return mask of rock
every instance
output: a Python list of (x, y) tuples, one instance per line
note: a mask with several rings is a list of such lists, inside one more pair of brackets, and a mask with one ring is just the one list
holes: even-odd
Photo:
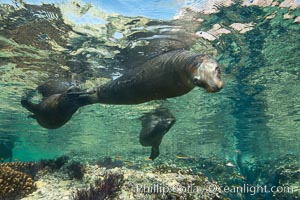
[(272, 5), (273, 1), (274, 0), (254, 0), (250, 1), (248, 0), (244, 0), (244, 1), (243, 5), (250, 6), (252, 5), (261, 6), (263, 7)]
[(293, 21), (296, 23), (300, 23), (300, 16), (296, 17), (297, 18)]
[(296, 0), (285, 0), (278, 6), (281, 7), (289, 7), (293, 9), (298, 8), (300, 7), (300, 6), (299, 2), (298, 4)]
[(288, 13), (287, 13), (283, 15), (283, 19), (290, 19), (294, 17)]
[(230, 27), (241, 33), (245, 33), (253, 29), (253, 26), (256, 24), (252, 23), (243, 23), (245, 24), (241, 23), (234, 23), (230, 25)]

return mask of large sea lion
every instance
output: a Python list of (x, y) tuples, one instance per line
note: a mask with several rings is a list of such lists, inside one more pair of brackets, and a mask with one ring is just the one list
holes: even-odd
[(144, 114), (140, 119), (142, 122), (142, 128), (139, 137), (140, 144), (144, 146), (151, 146), (151, 154), (149, 158), (149, 159), (153, 160), (157, 157), (159, 156), (159, 145), (161, 144), (163, 137), (170, 129), (174, 124), (176, 120), (175, 118), (170, 111), (166, 108), (158, 108), (152, 112)]
[(34, 104), (25, 99), (22, 102), (23, 107), (32, 112), (40, 125), (46, 128), (58, 128), (66, 123), (76, 111), (79, 107), (95, 103), (112, 104), (123, 104), (123, 105), (144, 103), (149, 101), (165, 99), (183, 95), (191, 91), (194, 87), (198, 86), (203, 88), (210, 92), (216, 92), (222, 89), (224, 84), (221, 78), (221, 74), (219, 66), (216, 60), (212, 57), (208, 55), (195, 53), (190, 51), (182, 50), (173, 50), (148, 60), (144, 64), (129, 71), (120, 77), (96, 88), (83, 91), (73, 88), (66, 91), (60, 94), (54, 94), (48, 97), (44, 98), (42, 102), (38, 104)]

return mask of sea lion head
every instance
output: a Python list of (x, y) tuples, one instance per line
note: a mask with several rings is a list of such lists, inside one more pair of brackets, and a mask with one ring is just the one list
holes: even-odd
[(216, 92), (220, 91), (223, 87), (224, 83), (221, 78), (221, 71), (217, 61), (212, 57), (207, 55), (203, 55), (205, 56), (197, 56), (194, 61), (192, 65), (192, 81), (194, 85), (201, 87), (205, 89), (209, 92)]

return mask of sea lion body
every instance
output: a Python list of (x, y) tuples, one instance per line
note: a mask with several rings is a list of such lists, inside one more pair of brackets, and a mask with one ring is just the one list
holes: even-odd
[[(198, 65), (204, 63), (205, 60), (209, 60), (214, 66), (213, 70), (218, 66), (217, 62), (212, 57), (202, 54), (200, 55), (189, 51), (181, 50), (175, 50), (156, 57), (148, 61), (141, 66), (132, 70), (115, 80), (109, 82), (97, 88), (95, 95), (90, 96), (90, 102), (93, 103), (116, 104), (137, 104), (147, 102), (153, 100), (158, 100), (180, 96), (190, 92), (198, 84), (195, 84), (195, 79), (198, 74)], [(217, 83), (209, 83), (213, 86), (209, 85), (211, 92), (219, 91), (223, 87), (223, 83), (220, 78)], [(201, 80), (200, 79), (199, 86), (206, 86), (201, 82), (206, 82)]]
[[(117, 79), (97, 88), (97, 98), (99, 103), (118, 104), (134, 104), (143, 103), (149, 101), (169, 98), (185, 94), (195, 87), (192, 83), (185, 81), (187, 75), (184, 68), (188, 59), (187, 58), (192, 55), (186, 54), (183, 55), (178, 52), (172, 52), (150, 60), (143, 65), (132, 70)], [(177, 55), (176, 59), (172, 58)]]
[(139, 137), (140, 144), (144, 146), (151, 146), (151, 154), (149, 158), (153, 160), (157, 157), (159, 156), (159, 147), (163, 138), (163, 137), (170, 129), (174, 124), (176, 120), (175, 118), (168, 109), (165, 109), (159, 108), (154, 111), (146, 114), (141, 117), (140, 119), (142, 122), (142, 128)]

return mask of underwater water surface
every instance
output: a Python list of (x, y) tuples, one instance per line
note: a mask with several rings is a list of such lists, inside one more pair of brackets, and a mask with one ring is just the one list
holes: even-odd
[[(238, 167), (244, 176), (247, 176), (245, 168), (253, 167), (263, 162), (271, 161), (291, 155), (295, 157), (293, 165), (299, 165), (300, 159), (300, 26), (300, 8), (280, 7), (280, 1), (276, 4), (263, 7), (253, 5), (245, 6), (239, 3), (229, 6), (218, 4), (214, 7), (217, 12), (207, 13), (202, 10), (210, 1), (178, 1), (174, 0), (162, 1), (133, 1), (129, 0), (103, 1), (53, 1), (48, 4), (43, 4), (39, 1), (28, 1), (22, 2), (0, 1), (0, 155), (3, 161), (34, 161), (68, 155), (77, 160), (91, 162), (106, 157), (118, 158), (134, 165), (142, 166), (153, 161), (148, 160), (150, 148), (140, 146), (138, 135), (141, 129), (140, 117), (161, 105), (169, 109), (176, 118), (176, 123), (165, 136), (160, 147), (160, 155), (154, 162), (169, 162), (189, 166), (185, 159), (218, 159)], [(186, 95), (170, 99), (129, 106), (96, 104), (81, 108), (66, 125), (58, 129), (50, 130), (43, 128), (33, 119), (27, 117), (30, 113), (21, 106), (20, 101), (25, 96), (30, 96), (35, 103), (42, 99), (35, 89), (40, 85), (50, 80), (79, 84), (81, 88), (91, 88), (109, 80), (120, 76), (131, 67), (132, 63), (142, 61), (151, 52), (159, 53), (164, 51), (164, 38), (182, 41), (190, 51), (212, 54), (220, 64), (225, 85), (219, 93), (208, 93), (200, 88), (196, 88)], [(241, 29), (235, 28), (234, 24), (242, 25)]]

